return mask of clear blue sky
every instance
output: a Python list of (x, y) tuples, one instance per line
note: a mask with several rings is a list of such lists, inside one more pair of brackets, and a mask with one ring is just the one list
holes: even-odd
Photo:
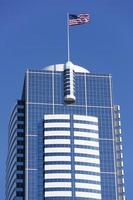
[(121, 105), (121, 110), (124, 150), (125, 174), (127, 199), (132, 200), (133, 192), (132, 194), (133, 164), (133, 135), (132, 131), (133, 121), (133, 64), (133, 0), (35, 0), (25, 0), (21, 1), (15, 0), (0, 0), (0, 89), (1, 93), (0, 98), (0, 178), (0, 200), (4, 200), (5, 180), (5, 163), (7, 151), (7, 130), (9, 115), (16, 99), (20, 97), (24, 78), (24, 73), (27, 67), (39, 69), (50, 64), (63, 63), (67, 61), (66, 20), (66, 13), (91, 13), (91, 23), (87, 25), (74, 27), (71, 30), (71, 60), (76, 64), (87, 67), (90, 71), (100, 73), (111, 73), (113, 76), (114, 96), (115, 103)]

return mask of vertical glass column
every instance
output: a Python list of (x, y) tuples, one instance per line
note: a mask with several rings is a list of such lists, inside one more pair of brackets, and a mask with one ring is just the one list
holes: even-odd
[(116, 167), (117, 179), (117, 183), (118, 199), (121, 200), (125, 200), (125, 195), (124, 178), (123, 161), (123, 157), (122, 140), (121, 126), (120, 115), (120, 106), (118, 105), (114, 105), (114, 124), (115, 138), (115, 142), (116, 158)]
[(75, 102), (76, 98), (75, 97), (75, 73), (71, 66), (70, 65), (66, 65), (66, 67), (64, 71), (64, 101), (67, 103), (71, 103)]

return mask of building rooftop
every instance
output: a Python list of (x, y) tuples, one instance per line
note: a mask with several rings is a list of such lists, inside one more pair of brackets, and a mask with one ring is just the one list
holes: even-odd
[(90, 71), (89, 71), (83, 67), (76, 65), (69, 61), (65, 64), (57, 64), (48, 66), (43, 68), (42, 70), (51, 71), (64, 71), (64, 69), (68, 68), (68, 67), (74, 70), (75, 72), (80, 73), (90, 73)]

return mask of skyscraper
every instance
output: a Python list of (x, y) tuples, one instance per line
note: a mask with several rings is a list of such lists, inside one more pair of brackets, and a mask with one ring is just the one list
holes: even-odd
[(114, 104), (112, 93), (112, 78), (110, 74), (95, 74), (82, 67), (75, 65), (69, 61), (66, 64), (48, 66), (41, 70), (27, 70), (25, 77), (23, 90), (21, 99), (17, 101), (10, 118), (9, 127), (9, 134), (6, 185), (6, 200), (62, 200), (66, 199), (89, 200), (125, 200), (123, 169), (123, 164), (122, 143), (120, 117), (120, 106)]

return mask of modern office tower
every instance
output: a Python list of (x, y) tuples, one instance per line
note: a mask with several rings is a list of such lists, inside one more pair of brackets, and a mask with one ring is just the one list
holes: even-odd
[(110, 74), (95, 74), (82, 67), (75, 65), (68, 61), (66, 64), (48, 66), (41, 70), (27, 70), (25, 77), (24, 85), (21, 100), (17, 101), (10, 118), (9, 129), (8, 157), (7, 162), (6, 191), (6, 200), (125, 200), (123, 170), (122, 139), (121, 135), (120, 114), (120, 107), (114, 104), (112, 96), (112, 78)]

